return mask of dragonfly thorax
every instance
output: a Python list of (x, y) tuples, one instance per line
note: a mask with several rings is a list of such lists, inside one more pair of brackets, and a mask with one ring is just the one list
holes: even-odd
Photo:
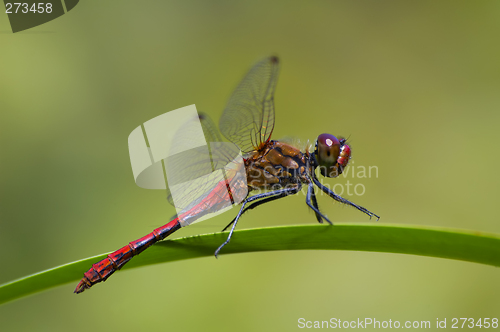
[(269, 141), (263, 148), (255, 152), (245, 160), (245, 164), (247, 172), (247, 183), (250, 188), (257, 189), (274, 189), (296, 184), (302, 182), (307, 183), (308, 157), (298, 149), (288, 144), (277, 141)]

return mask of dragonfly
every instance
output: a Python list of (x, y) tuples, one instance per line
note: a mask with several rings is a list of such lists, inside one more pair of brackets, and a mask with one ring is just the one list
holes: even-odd
[[(208, 162), (198, 158), (200, 154), (193, 150), (170, 159), (165, 165), (167, 172), (188, 180), (192, 178), (203, 178), (203, 182), (195, 188), (183, 189), (174, 201), (170, 188), (167, 188), (169, 202), (183, 208), (167, 224), (117, 250), (95, 264), (85, 273), (74, 292), (80, 293), (100, 282), (104, 281), (134, 257), (152, 245), (184, 227), (209, 214), (226, 208), (229, 202), (242, 204), (236, 216), (222, 231), (231, 227), (227, 239), (215, 251), (216, 258), (223, 247), (229, 243), (240, 217), (247, 211), (269, 202), (298, 193), (306, 186), (306, 204), (313, 211), (318, 222), (333, 224), (319, 209), (315, 191), (316, 187), (338, 202), (352, 207), (371, 217), (381, 218), (366, 209), (336, 194), (318, 180), (317, 172), (326, 177), (338, 177), (348, 164), (352, 151), (345, 138), (338, 138), (333, 135), (325, 133), (319, 135), (313, 149), (307, 148), (303, 151), (291, 144), (281, 141), (271, 139), (275, 123), (274, 95), (279, 71), (279, 58), (273, 55), (256, 63), (243, 78), (230, 97), (219, 121), (219, 131), (230, 143), (224, 143), (216, 127), (208, 116), (201, 114), (199, 118), (207, 142), (220, 142), (222, 147), (212, 149), (212, 155)], [(226, 169), (224, 178), (201, 177), (204, 173), (200, 170), (203, 163), (211, 163), (212, 170), (234, 158), (238, 151), (242, 153), (241, 163), (234, 163), (232, 168)], [(180, 141), (187, 137), (188, 133), (179, 133)]]

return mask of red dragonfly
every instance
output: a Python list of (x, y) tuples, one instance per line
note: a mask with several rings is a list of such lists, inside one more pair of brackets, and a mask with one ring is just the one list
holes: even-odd
[[(380, 218), (376, 214), (337, 195), (318, 180), (316, 173), (316, 168), (325, 177), (335, 177), (342, 173), (351, 156), (351, 149), (343, 138), (339, 139), (330, 134), (319, 134), (313, 151), (303, 151), (289, 144), (271, 139), (275, 121), (274, 94), (278, 76), (279, 62), (278, 57), (269, 57), (255, 64), (243, 79), (231, 96), (219, 122), (220, 131), (231, 143), (223, 143), (216, 128), (207, 116), (202, 115), (198, 116), (207, 142), (213, 142), (209, 161), (203, 161), (195, 149), (179, 154), (165, 162), (165, 166), (170, 189), (169, 202), (181, 208), (180, 212), (168, 223), (145, 236), (112, 253), (89, 269), (76, 287), (75, 293), (80, 293), (107, 278), (122, 267), (133, 257), (181, 228), (207, 215), (223, 209), (235, 203), (241, 203), (241, 207), (237, 215), (226, 227), (223, 231), (232, 225), (227, 240), (214, 251), (216, 257), (224, 246), (229, 243), (237, 223), (243, 213), (262, 204), (297, 193), (301, 190), (303, 185), (307, 186), (306, 203), (314, 212), (318, 222), (332, 222), (320, 212), (315, 194), (315, 186), (338, 202), (351, 206), (368, 215)], [(201, 170), (203, 163), (210, 165), (209, 170), (220, 169), (220, 165), (227, 165), (240, 151), (244, 154), (241, 163), (233, 163), (232, 167), (227, 168), (223, 179), (202, 175), (209, 174)], [(203, 179), (195, 188), (184, 188), (182, 183), (194, 178)], [(189, 132), (177, 134), (180, 142), (188, 137)], [(176, 190), (177, 195), (172, 195), (172, 189), (179, 183), (182, 191)], [(250, 192), (259, 190), (263, 192), (250, 196)], [(217, 142), (222, 145), (218, 149)], [(169, 183), (174, 179), (176, 183)]]

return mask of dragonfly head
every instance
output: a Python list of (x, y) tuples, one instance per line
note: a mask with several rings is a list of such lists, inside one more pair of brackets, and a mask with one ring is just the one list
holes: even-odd
[(321, 173), (323, 176), (330, 177), (336, 177), (342, 173), (344, 167), (346, 167), (351, 156), (351, 149), (345, 142), (347, 141), (343, 138), (339, 139), (330, 134), (322, 134), (318, 136), (316, 143), (314, 155)]

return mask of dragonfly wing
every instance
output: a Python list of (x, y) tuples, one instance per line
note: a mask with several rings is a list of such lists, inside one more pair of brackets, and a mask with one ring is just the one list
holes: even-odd
[(275, 117), (274, 106), (274, 93), (278, 77), (279, 61), (277, 57), (270, 57), (257, 62), (246, 75), (231, 96), (224, 111), (219, 123), (220, 130), (225, 137), (238, 146), (243, 153), (247, 153), (258, 149), (261, 145), (269, 140), (274, 128)]
[[(223, 141), (215, 125), (207, 115), (202, 114), (183, 125), (181, 130), (175, 135), (174, 150), (164, 161), (167, 180), (167, 198), (170, 203), (175, 206), (179, 215), (185, 214), (190, 220), (197, 219), (205, 214), (219, 212), (235, 203), (241, 202), (247, 194), (246, 181), (244, 165), (240, 150), (232, 143)], [(201, 124), (208, 145), (199, 146), (185, 149), (190, 140), (190, 136), (194, 131), (189, 129)], [(184, 146), (180, 151), (178, 146)], [(245, 182), (243, 187), (241, 180)]]
[(165, 170), (171, 174), (171, 178), (167, 183), (167, 200), (171, 205), (175, 205), (169, 187), (178, 183), (185, 182), (210, 173), (214, 170), (209, 160), (210, 158), (207, 145), (194, 148), (185, 148), (181, 153), (175, 152), (176, 146), (188, 144), (192, 139), (192, 135), (197, 135), (196, 130), (192, 130), (198, 123), (200, 124), (207, 142), (213, 141), (223, 141), (209, 116), (205, 114), (198, 114), (198, 117), (189, 120), (175, 133), (175, 143), (169, 153), (169, 157), (164, 160)]

